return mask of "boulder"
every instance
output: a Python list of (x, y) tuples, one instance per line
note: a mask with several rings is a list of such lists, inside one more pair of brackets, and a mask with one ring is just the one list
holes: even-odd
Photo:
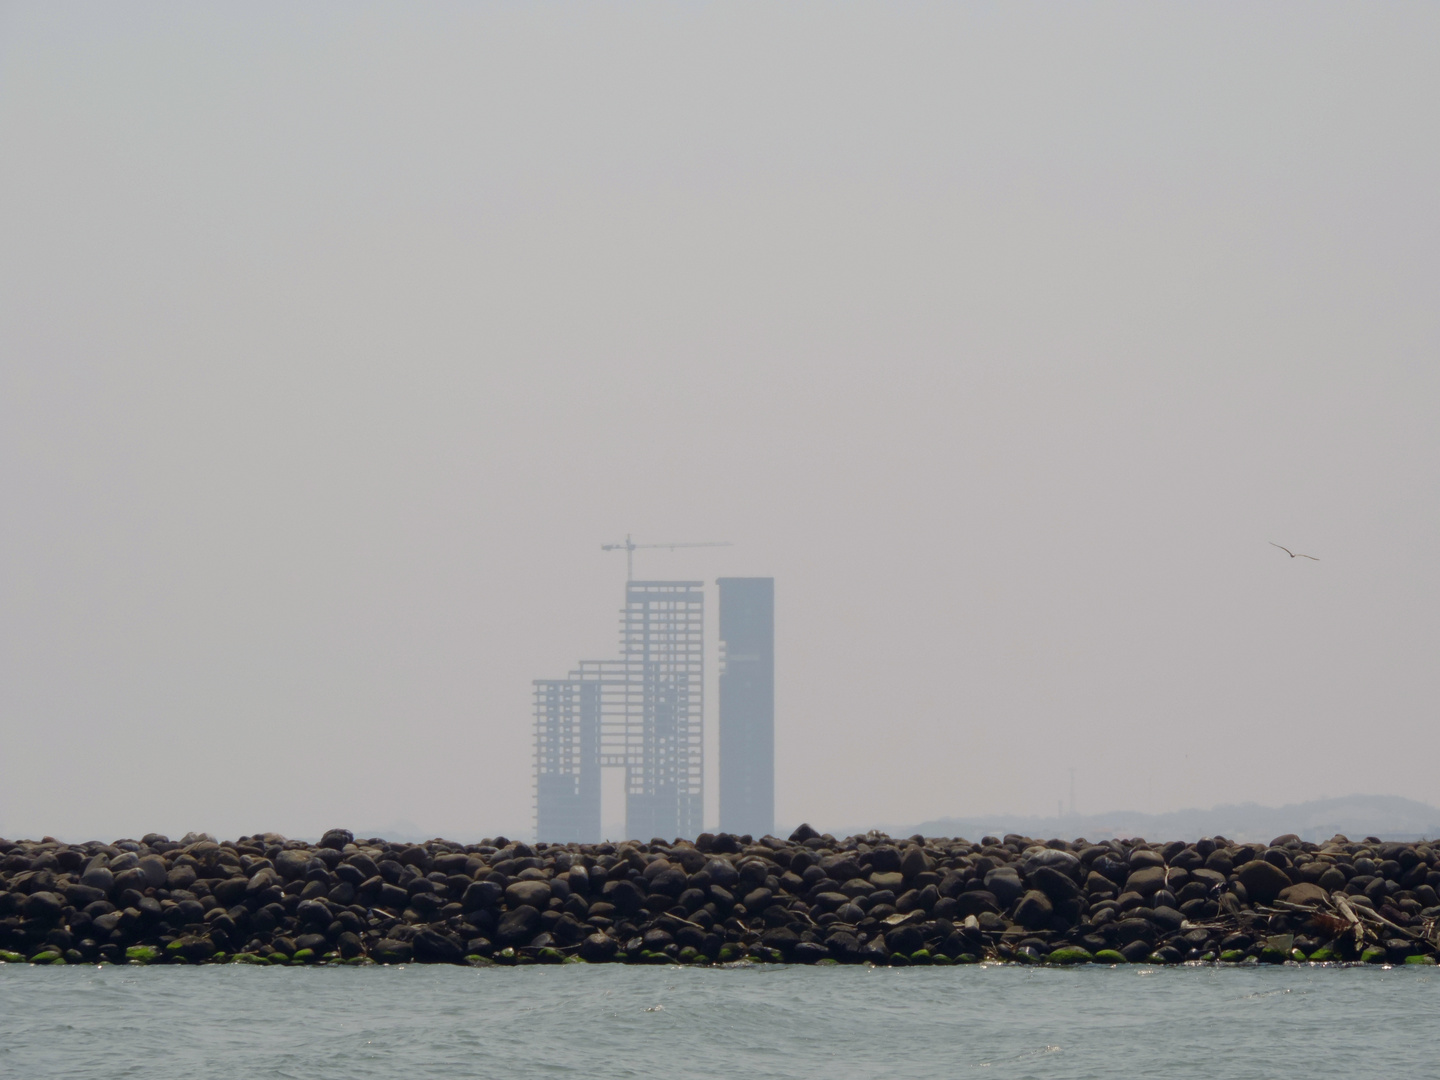
[(1020, 867), (1026, 877), (1030, 877), (1041, 867), (1046, 867), (1071, 879), (1072, 883), (1080, 880), (1083, 876), (1080, 859), (1071, 852), (1052, 848), (1043, 848), (1028, 855)]
[(21, 912), (25, 918), (47, 921), (58, 919), (65, 906), (64, 898), (49, 890), (30, 893), (21, 904)]
[(904, 925), (889, 931), (885, 936), (885, 942), (891, 952), (902, 953), (908, 955), (924, 947), (925, 941), (925, 934), (918, 926), (910, 925)]
[(164, 859), (160, 855), (151, 854), (138, 859), (136, 866), (143, 874), (148, 887), (161, 888), (166, 886), (169, 869)]
[(1150, 867), (1164, 867), (1164, 858), (1160, 853), (1144, 847), (1137, 846), (1130, 853), (1127, 861), (1132, 870)]
[(509, 885), (505, 890), (504, 894), (507, 906), (514, 908), (524, 905), (543, 911), (548, 905), (553, 893), (548, 881), (522, 880)]
[(421, 963), (459, 963), (463, 957), (463, 951), (459, 942), (427, 926), (416, 934), (412, 942), (414, 958)]
[(964, 892), (955, 897), (955, 910), (950, 918), (962, 921), (968, 916), (978, 916), (983, 912), (999, 913), (1001, 909), (997, 896), (989, 891), (981, 889)]
[(623, 915), (632, 915), (643, 907), (643, 896), (635, 885), (627, 880), (607, 881), (602, 891), (603, 900), (613, 905), (617, 912)]
[(860, 944), (858, 939), (854, 934), (843, 931), (837, 931), (832, 933), (826, 938), (824, 943), (832, 958), (844, 962), (856, 962), (860, 957)]
[(1290, 903), (1308, 905), (1324, 903), (1328, 898), (1329, 892), (1321, 885), (1305, 882), (1301, 882), (1281, 889), (1277, 895), (1278, 899)]
[(341, 850), (347, 845), (354, 842), (353, 832), (343, 829), (332, 829), (326, 831), (319, 842), (319, 847)]
[(766, 930), (761, 936), (761, 944), (769, 948), (776, 949), (788, 955), (794, 947), (800, 943), (799, 935), (787, 926), (782, 926)]
[(380, 939), (371, 950), (370, 954), (372, 959), (381, 964), (395, 964), (406, 963), (413, 959), (414, 951), (410, 942), (404, 942), (390, 938)]
[(1252, 903), (1269, 904), (1279, 897), (1282, 890), (1292, 885), (1291, 880), (1285, 872), (1278, 867), (1263, 860), (1251, 860), (1237, 869), (1236, 874)]
[(1120, 943), (1127, 943), (1139, 940), (1153, 943), (1156, 937), (1156, 926), (1145, 918), (1131, 917), (1114, 922), (1113, 940)]
[(1146, 916), (1156, 925), (1162, 935), (1179, 933), (1186, 919), (1178, 910), (1168, 906), (1159, 906), (1146, 912)]
[(900, 873), (902, 865), (901, 855), (897, 849), (887, 845), (878, 847), (871, 853), (870, 870), (872, 874), (879, 873)]
[(293, 880), (304, 877), (311, 857), (308, 851), (297, 849), (287, 849), (279, 852), (274, 859), (275, 869), (284, 881)]
[(728, 860), (719, 857), (710, 859), (704, 866), (703, 870), (709, 877), (711, 883), (732, 891), (739, 881), (739, 874), (734, 865)]
[(813, 964), (830, 958), (827, 947), (817, 942), (801, 941), (790, 950), (789, 958), (792, 962), (809, 964)]
[(496, 927), (496, 940), (502, 947), (526, 944), (537, 932), (540, 922), (540, 914), (538, 910), (527, 905), (521, 905), (511, 910), (501, 917)]
[(687, 888), (688, 876), (680, 866), (671, 865), (652, 878), (649, 887), (651, 892), (671, 897), (676, 897)]
[(934, 865), (933, 859), (926, 855), (922, 848), (917, 845), (912, 845), (906, 848), (901, 860), (901, 866), (900, 871), (905, 878), (912, 878), (917, 875), (933, 869)]
[(1055, 912), (1053, 905), (1045, 893), (1035, 888), (1026, 892), (1017, 905), (1014, 916), (1017, 923), (1031, 930), (1047, 929)]
[(579, 952), (580, 957), (589, 962), (606, 962), (613, 960), (618, 949), (618, 943), (613, 939), (602, 933), (594, 933), (587, 937), (580, 945)]
[(300, 903), (295, 911), (295, 916), (303, 926), (313, 926), (322, 927), (327, 926), (332, 920), (332, 915), (329, 908), (323, 903), (317, 900), (305, 900)]
[(1124, 887), (1126, 892), (1135, 892), (1144, 897), (1149, 897), (1164, 887), (1166, 878), (1164, 866), (1147, 865), (1131, 873), (1127, 879)]
[[(1034, 868), (1029, 875), (1029, 881), (1032, 887), (1041, 891), (1054, 903), (1061, 903), (1077, 899), (1079, 895), (1079, 889), (1073, 877), (1054, 866), (1042, 864)], [(1055, 854), (1068, 854), (1060, 851)]]
[(467, 886), (460, 900), (463, 911), (467, 912), (498, 908), (504, 895), (504, 890), (497, 881), (476, 881)]
[(985, 889), (995, 896), (1002, 909), (1007, 908), (1026, 891), (1017, 872), (1012, 867), (1006, 866), (994, 869), (985, 875), (984, 881)]

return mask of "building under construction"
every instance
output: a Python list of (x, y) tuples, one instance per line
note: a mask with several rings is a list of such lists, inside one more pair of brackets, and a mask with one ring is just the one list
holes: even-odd
[(606, 661), (584, 661), (564, 679), (535, 680), (536, 838), (552, 842), (598, 842), (601, 838), (601, 770), (606, 767), (623, 769), (627, 838), (694, 837), (703, 829), (703, 775), (704, 591), (699, 581), (628, 581), (621, 619), (620, 658)]

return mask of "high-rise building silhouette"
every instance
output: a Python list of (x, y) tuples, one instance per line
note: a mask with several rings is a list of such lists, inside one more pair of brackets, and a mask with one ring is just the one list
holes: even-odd
[(613, 766), (624, 770), (627, 839), (694, 837), (703, 830), (703, 769), (704, 595), (701, 581), (628, 581), (621, 619), (621, 648), (618, 660), (582, 662), (566, 679), (534, 681), (536, 797), (536, 834), (538, 840), (594, 842), (601, 834), (600, 769)]
[(720, 673), (719, 678), (719, 810), (721, 831), (760, 837), (774, 831), (774, 578), (722, 578), (717, 581), (719, 592)]

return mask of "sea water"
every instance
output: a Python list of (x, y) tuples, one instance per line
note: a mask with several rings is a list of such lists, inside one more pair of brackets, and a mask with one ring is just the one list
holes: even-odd
[(1125, 966), (1042, 969), (995, 965), (922, 969), (757, 966), (721, 969), (606, 965), (475, 969), (427, 966), (310, 968), (0, 965), (0, 1076), (7, 1078), (359, 1078), (488, 1077), (706, 1078), (879, 1077), (1109, 1078), (1440, 1077), (1440, 967), (1177, 967)]

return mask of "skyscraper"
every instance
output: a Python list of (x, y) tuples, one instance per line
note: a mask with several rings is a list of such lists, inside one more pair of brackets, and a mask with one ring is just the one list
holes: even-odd
[(622, 658), (641, 685), (638, 716), (631, 707), (624, 719), (627, 757), (626, 829), (629, 839), (695, 837), (703, 830), (703, 582), (628, 582), (622, 629)]
[(601, 684), (574, 678), (534, 681), (537, 835), (554, 842), (597, 843), (601, 838), (600, 740), (601, 736)]
[(717, 581), (719, 589), (719, 630), (721, 653), (719, 683), (719, 810), (721, 831), (760, 837), (774, 830), (774, 578), (722, 578)]
[(601, 768), (623, 768), (626, 799), (626, 838), (693, 838), (703, 830), (703, 713), (704, 645), (703, 582), (629, 581), (621, 621), (621, 655), (617, 660), (583, 661), (566, 679), (534, 681), (536, 838), (547, 842), (598, 839), (601, 831)]

